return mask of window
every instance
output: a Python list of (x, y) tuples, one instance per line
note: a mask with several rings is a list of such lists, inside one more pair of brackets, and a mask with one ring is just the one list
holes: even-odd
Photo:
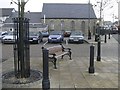
[(75, 30), (75, 21), (71, 21), (71, 30)]
[(54, 21), (52, 19), (50, 22), (50, 30), (54, 30)]
[(63, 19), (61, 22), (61, 30), (64, 30), (64, 24), (65, 24)]
[(82, 21), (81, 25), (81, 29), (84, 34), (85, 32), (85, 21)]

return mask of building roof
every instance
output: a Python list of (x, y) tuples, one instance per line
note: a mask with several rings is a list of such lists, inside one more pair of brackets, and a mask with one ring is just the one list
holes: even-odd
[[(29, 27), (32, 28), (46, 28), (48, 26), (43, 24), (39, 24), (35, 23), (37, 24), (29, 24)], [(2, 26), (3, 28), (6, 27), (10, 28), (11, 26), (13, 29), (14, 25), (13, 23), (7, 23)]]
[(11, 15), (14, 8), (0, 8), (0, 10), (2, 17), (6, 16), (10, 16)]
[[(40, 23), (41, 21), (41, 12), (28, 12), (30, 13), (26, 12), (25, 14), (25, 18), (29, 18), (30, 20), (29, 24), (30, 23)], [(11, 17), (6, 19), (5, 23), (13, 23), (13, 20), (12, 19), (16, 17), (18, 17), (18, 12), (13, 12), (11, 16)]]
[(44, 3), (43, 5), (42, 14), (42, 18), (43, 18), (45, 14), (45, 18), (55, 18), (53, 19), (58, 18), (62, 18), (63, 19), (65, 18), (72, 19), (70, 18), (75, 19), (73, 18), (80, 19), (86, 19), (91, 18), (92, 19), (96, 19), (96, 16), (91, 4), (74, 4), (60, 3)]

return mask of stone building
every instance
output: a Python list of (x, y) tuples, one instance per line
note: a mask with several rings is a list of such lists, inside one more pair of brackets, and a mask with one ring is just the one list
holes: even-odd
[(84, 33), (87, 34), (88, 32), (88, 27), (92, 33), (95, 33), (95, 28), (97, 19), (95, 13), (91, 4), (73, 4), (57, 3), (44, 3), (43, 5), (41, 17), (42, 17), (42, 22), (47, 24), (48, 25), (48, 29), (51, 30), (80, 30)]

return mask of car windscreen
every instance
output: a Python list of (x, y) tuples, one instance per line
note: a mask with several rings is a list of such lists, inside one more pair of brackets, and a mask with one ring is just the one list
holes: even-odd
[(31, 32), (30, 31), (29, 36), (38, 36), (38, 33), (36, 32)]
[(62, 35), (62, 32), (58, 31), (54, 31), (49, 34), (51, 35)]
[(82, 33), (80, 32), (72, 32), (71, 35), (82, 35)]

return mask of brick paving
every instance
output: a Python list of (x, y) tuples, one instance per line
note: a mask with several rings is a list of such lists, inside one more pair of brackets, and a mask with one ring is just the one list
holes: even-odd
[[(59, 68), (55, 69), (53, 68), (53, 64), (51, 63), (49, 63), (49, 74), (50, 84), (50, 88), (60, 88), (58, 89), (67, 88), (71, 88), (74, 90), (81, 88), (118, 88), (118, 57), (102, 57), (100, 62), (98, 61), (96, 61), (96, 57), (94, 58), (95, 62), (95, 72), (94, 74), (90, 74), (88, 73), (89, 63), (89, 57), (72, 57), (72, 60), (69, 60), (69, 58), (67, 56), (63, 58), (65, 59), (59, 59), (57, 62), (57, 67)], [(4, 88), (42, 88), (42, 78), (41, 80), (27, 84), (9, 84), (3, 83), (2, 86)], [(31, 60), (31, 69), (40, 71), (42, 72), (43, 65), (42, 62), (42, 57), (40, 58), (32, 57)], [(11, 58), (8, 60), (3, 62), (2, 65), (5, 67), (1, 69), (3, 73), (13, 70), (13, 58)], [(109, 43), (118, 43), (113, 39), (115, 38), (111, 38), (108, 42)], [(95, 41), (91, 40), (88, 40), (89, 43), (93, 43)]]

